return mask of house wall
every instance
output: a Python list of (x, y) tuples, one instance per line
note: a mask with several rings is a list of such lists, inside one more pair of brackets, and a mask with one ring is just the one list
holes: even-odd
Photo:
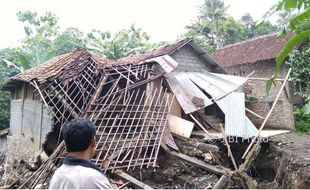
[[(282, 84), (282, 81), (276, 81), (275, 86), (273, 85), (271, 89), (270, 94), (267, 98), (266, 93), (266, 80), (254, 80), (250, 79), (244, 87), (244, 90), (247, 96), (257, 99), (246, 102), (246, 107), (264, 117), (267, 115), (271, 107), (268, 105), (268, 101), (271, 106), (273, 101), (276, 97)], [(294, 129), (293, 107), (293, 103), (297, 101), (293, 93), (293, 86), (291, 82), (288, 82), (285, 87), (281, 94), (278, 102), (271, 116), (265, 126), (269, 128), (286, 129)], [(224, 70), (229, 74), (233, 75), (246, 76), (254, 71), (256, 72), (249, 77), (254, 78), (269, 78), (273, 75), (275, 62), (274, 60), (264, 60), (266, 61), (257, 62), (253, 64), (245, 64), (228, 67), (224, 67)], [(248, 115), (251, 120), (256, 126), (260, 126), (262, 124), (263, 120), (256, 117), (248, 113)], [(286, 67), (283, 67), (278, 77), (279, 78), (284, 79), (287, 73)]]
[(31, 158), (38, 155), (42, 150), (42, 144), (44, 143), (47, 133), (51, 131), (53, 122), (52, 117), (40, 101), (34, 100), (33, 91), (30, 91), (31, 87), (25, 85), (20, 89), (16, 89), (12, 94), (12, 98), (16, 97), (16, 93), (21, 94), (21, 98), (11, 99), (10, 127), (10, 131), (11, 135), (8, 135), (7, 142), (7, 157), (9, 161), (19, 160), (23, 160), (27, 161)]
[(3, 136), (1, 136), (0, 139), (0, 151), (1, 153), (6, 151), (7, 143), (7, 136), (5, 135)]
[(210, 65), (202, 58), (200, 56), (190, 45), (187, 45), (183, 47), (178, 51), (172, 54), (171, 57), (175, 59), (179, 64), (177, 68), (173, 71), (201, 71), (202, 69), (205, 70), (212, 71), (212, 66)]

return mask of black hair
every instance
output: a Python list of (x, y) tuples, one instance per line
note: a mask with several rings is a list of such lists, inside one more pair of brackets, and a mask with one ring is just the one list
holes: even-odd
[(90, 145), (92, 140), (95, 135), (96, 132), (94, 124), (88, 119), (79, 117), (72, 120), (66, 125), (63, 127), (62, 132), (63, 136), (66, 146), (68, 152), (72, 152), (83, 151), (87, 149)]

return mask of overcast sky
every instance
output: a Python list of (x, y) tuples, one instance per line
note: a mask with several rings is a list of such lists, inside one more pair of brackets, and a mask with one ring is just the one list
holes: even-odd
[[(115, 32), (123, 28), (126, 28), (133, 23), (144, 30), (150, 35), (153, 42), (164, 41), (174, 41), (178, 35), (184, 33), (184, 27), (197, 17), (197, 7), (202, 4), (204, 0), (7, 0), (1, 2), (0, 13), (0, 21), (1, 25), (0, 34), (0, 48), (16, 46), (19, 40), (24, 37), (23, 25), (17, 21), (16, 12), (22, 10), (28, 10), (35, 11), (41, 14), (47, 11), (51, 11), (59, 17), (59, 24), (62, 29), (69, 27), (76, 27), (86, 33), (92, 29), (96, 29)], [(228, 13), (238, 20), (244, 13), (250, 13), (256, 20), (260, 20), (261, 16), (278, 0), (224, 0), (226, 5), (229, 6)]]

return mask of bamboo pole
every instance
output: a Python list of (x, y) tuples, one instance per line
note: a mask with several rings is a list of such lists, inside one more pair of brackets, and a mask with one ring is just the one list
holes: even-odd
[(252, 114), (261, 119), (264, 119), (264, 117), (263, 117), (258, 114), (247, 108), (245, 108), (245, 110)]
[(195, 122), (204, 132), (210, 136), (212, 136), (212, 134), (208, 132), (198, 120), (191, 114), (189, 114), (190, 116)]
[(239, 169), (238, 168), (233, 155), (229, 144), (225, 135), (224, 129), (222, 123), (220, 123), (220, 125), (222, 132), (224, 141), (227, 147), (228, 152), (228, 156), (229, 156), (233, 164), (235, 171)]
[(242, 157), (244, 159), (245, 157), (248, 153), (255, 142), (263, 129), (270, 116), (272, 112), (275, 107), (276, 103), (277, 103), (282, 91), (283, 91), (285, 85), (288, 79), (292, 69), (290, 68), (282, 85), (277, 95), (273, 104), (266, 117), (259, 130), (257, 134), (254, 138), (250, 144)]

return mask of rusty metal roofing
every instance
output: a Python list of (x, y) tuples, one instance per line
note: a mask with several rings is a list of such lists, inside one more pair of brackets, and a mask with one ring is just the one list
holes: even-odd
[(223, 47), (214, 52), (211, 57), (222, 67), (228, 67), (236, 65), (244, 64), (253, 63), (264, 60), (275, 59), (277, 55), (291, 36), (292, 35), (288, 35), (284, 38), (278, 38), (276, 33), (271, 35), (268, 35), (249, 40), (244, 41), (234, 44)]

